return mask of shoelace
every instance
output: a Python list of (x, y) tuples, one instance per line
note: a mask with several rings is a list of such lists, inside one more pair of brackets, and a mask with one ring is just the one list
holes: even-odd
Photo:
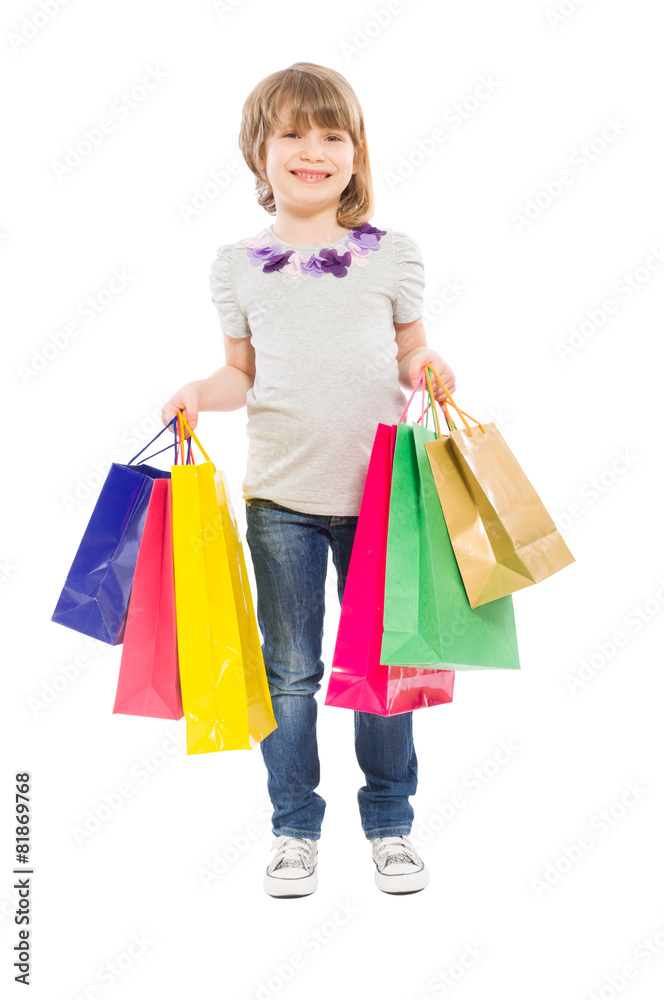
[(276, 862), (273, 871), (281, 868), (296, 867), (302, 867), (308, 870), (312, 867), (314, 849), (303, 843), (302, 838), (298, 838), (282, 835), (274, 841), (273, 847), (277, 849)]
[(380, 867), (385, 867), (391, 863), (400, 863), (413, 864), (418, 867), (422, 867), (422, 863), (414, 847), (407, 841), (405, 837), (394, 837), (392, 838), (381, 838), (378, 844), (374, 847)]

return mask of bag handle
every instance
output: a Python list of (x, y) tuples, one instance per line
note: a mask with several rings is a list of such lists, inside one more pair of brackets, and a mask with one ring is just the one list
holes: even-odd
[[(420, 417), (415, 421), (425, 427), (424, 420), (426, 415), (426, 427), (428, 428), (429, 409), (434, 413), (434, 420), (436, 427), (436, 437), (440, 436), (440, 427), (437, 420), (437, 413), (432, 403), (436, 401), (432, 391), (427, 391), (424, 385), (426, 374), (423, 368), (413, 390), (399, 421), (402, 422), (416, 391), (420, 388), (422, 389), (422, 411)], [(457, 429), (449, 416), (445, 407), (445, 403), (441, 404), (448, 428), (449, 429)], [(425, 396), (427, 400), (426, 409), (424, 404)]]
[[(175, 464), (177, 464), (177, 441), (174, 441), (173, 445), (169, 445), (162, 449), (143, 459), (144, 462), (167, 450), (171, 447), (175, 447)], [(191, 439), (188, 439), (188, 446), (187, 463), (191, 463)]]
[[(177, 421), (176, 435), (177, 447), (180, 449), (182, 456), (184, 451), (184, 442), (185, 438), (180, 417), (181, 414), (179, 410), (175, 418)], [(178, 455), (176, 450), (176, 464), (194, 465), (195, 463), (192, 453), (192, 438), (190, 435), (187, 439), (187, 455), (186, 460), (181, 463), (178, 462)]]
[(428, 409), (430, 404), (428, 403), (425, 411), (424, 400), (427, 392), (423, 384), (424, 378), (424, 371), (422, 371), (418, 380), (414, 387), (403, 411), (399, 419), (399, 423), (403, 422), (405, 416), (409, 408), (415, 394), (421, 387), (422, 391), (422, 412), (420, 417), (418, 418), (417, 423), (421, 423), (424, 419), (426, 413), (428, 418)]
[[(136, 459), (172, 424), (175, 424), (176, 417), (174, 417), (145, 445), (127, 464), (129, 465), (133, 464)], [(145, 457), (142, 462), (145, 462), (156, 455), (159, 454), (173, 446), (177, 447), (175, 439), (174, 440), (173, 445), (170, 444), (149, 456)], [(177, 456), (177, 449), (176, 451), (176, 458)], [(175, 427), (173, 429), (175, 433)]]
[[(205, 451), (197, 437), (182, 414), (182, 411), (178, 411), (177, 418), (180, 432), (179, 439), (183, 465), (185, 464), (184, 459), (184, 442), (185, 438), (183, 424), (189, 432), (189, 452), (187, 458), (187, 464), (196, 464), (191, 460), (191, 438), (194, 440), (207, 461), (211, 463), (211, 460)], [(178, 463), (176, 455), (176, 465)]]
[[(465, 427), (464, 433), (468, 436), (472, 437), (472, 431), (465, 417), (477, 424), (483, 434), (487, 434), (482, 424), (464, 411), (462, 411), (454, 401), (447, 387), (438, 373), (432, 365), (427, 365), (424, 369), (429, 394), (431, 399), (435, 400), (430, 378), (429, 371), (433, 372), (437, 380), (443, 389), (447, 398), (443, 403), (439, 403), (444, 413), (449, 427), (449, 416), (446, 408), (448, 405), (452, 406), (459, 416)], [(438, 413), (437, 412), (434, 406), (434, 413)]]
[[(128, 464), (132, 464), (135, 459), (162, 433), (173, 423), (174, 438), (173, 443), (143, 458), (141, 462), (146, 462), (157, 455), (162, 453), (173, 447), (175, 454), (175, 463), (177, 463), (177, 429), (175, 426), (177, 415), (168, 422), (148, 444), (132, 459)], [(189, 448), (187, 458), (187, 462), (189, 462), (191, 453), (191, 439), (188, 443)]]

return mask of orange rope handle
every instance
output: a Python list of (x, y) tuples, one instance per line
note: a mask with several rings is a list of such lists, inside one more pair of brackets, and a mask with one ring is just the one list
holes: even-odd
[[(429, 390), (429, 397), (426, 408), (427, 415), (430, 408), (434, 411), (436, 399), (433, 392), (429, 378), (427, 376), (428, 374), (424, 368), (417, 385), (421, 380), (423, 374), (424, 374)], [(448, 430), (456, 429), (456, 427), (451, 419), (447, 410), (447, 399), (442, 402), (438, 402), (444, 413)], [(434, 412), (434, 419), (436, 422), (436, 412)], [(423, 404), (423, 410), (424, 408), (424, 402)], [(407, 404), (406, 410), (408, 408)], [(414, 389), (413, 396), (415, 391)]]
[[(487, 433), (481, 423), (473, 417), (461, 410), (454, 401), (447, 387), (433, 365), (429, 363), (426, 367), (430, 368), (433, 372), (437, 380), (443, 389), (447, 397), (444, 405), (451, 405), (456, 411), (465, 426), (465, 432), (468, 436), (472, 436), (472, 432), (465, 418), (466, 416), (470, 420), (474, 421), (478, 426), (482, 433)], [(444, 404), (438, 404), (443, 406)]]
[(434, 397), (433, 390), (430, 379), (429, 371), (425, 367), (424, 371), (428, 390), (432, 403), (432, 410), (436, 427), (436, 436), (440, 439), (441, 434), (437, 411), (434, 404)]
[[(467, 422), (464, 418), (469, 415), (459, 409), (458, 405), (454, 401), (447, 387), (438, 373), (432, 365), (427, 366), (433, 371), (438, 381), (442, 387), (447, 397), (445, 401), (447, 405), (451, 405), (459, 415), (466, 429), (466, 433), (472, 436), (472, 433)], [(475, 419), (471, 417), (468, 419)]]

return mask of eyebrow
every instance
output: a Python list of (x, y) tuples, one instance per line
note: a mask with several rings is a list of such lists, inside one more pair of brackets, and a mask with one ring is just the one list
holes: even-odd
[[(342, 127), (330, 126), (321, 126), (319, 130), (327, 132), (344, 132), (350, 135), (350, 132), (346, 129)], [(278, 125), (276, 131), (297, 131), (297, 127), (291, 123)]]

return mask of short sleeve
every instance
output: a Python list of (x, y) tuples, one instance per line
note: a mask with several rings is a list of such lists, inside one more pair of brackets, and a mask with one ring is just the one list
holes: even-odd
[(210, 279), (211, 299), (216, 306), (222, 331), (232, 338), (243, 338), (249, 336), (251, 332), (246, 317), (242, 312), (237, 302), (233, 286), (231, 268), (233, 244), (226, 244), (219, 248), (211, 269)]
[(419, 247), (405, 232), (394, 231), (394, 236), (397, 270), (397, 288), (396, 297), (393, 304), (393, 320), (398, 323), (406, 323), (411, 322), (421, 317), (423, 313), (423, 297), (425, 282), (423, 261)]

